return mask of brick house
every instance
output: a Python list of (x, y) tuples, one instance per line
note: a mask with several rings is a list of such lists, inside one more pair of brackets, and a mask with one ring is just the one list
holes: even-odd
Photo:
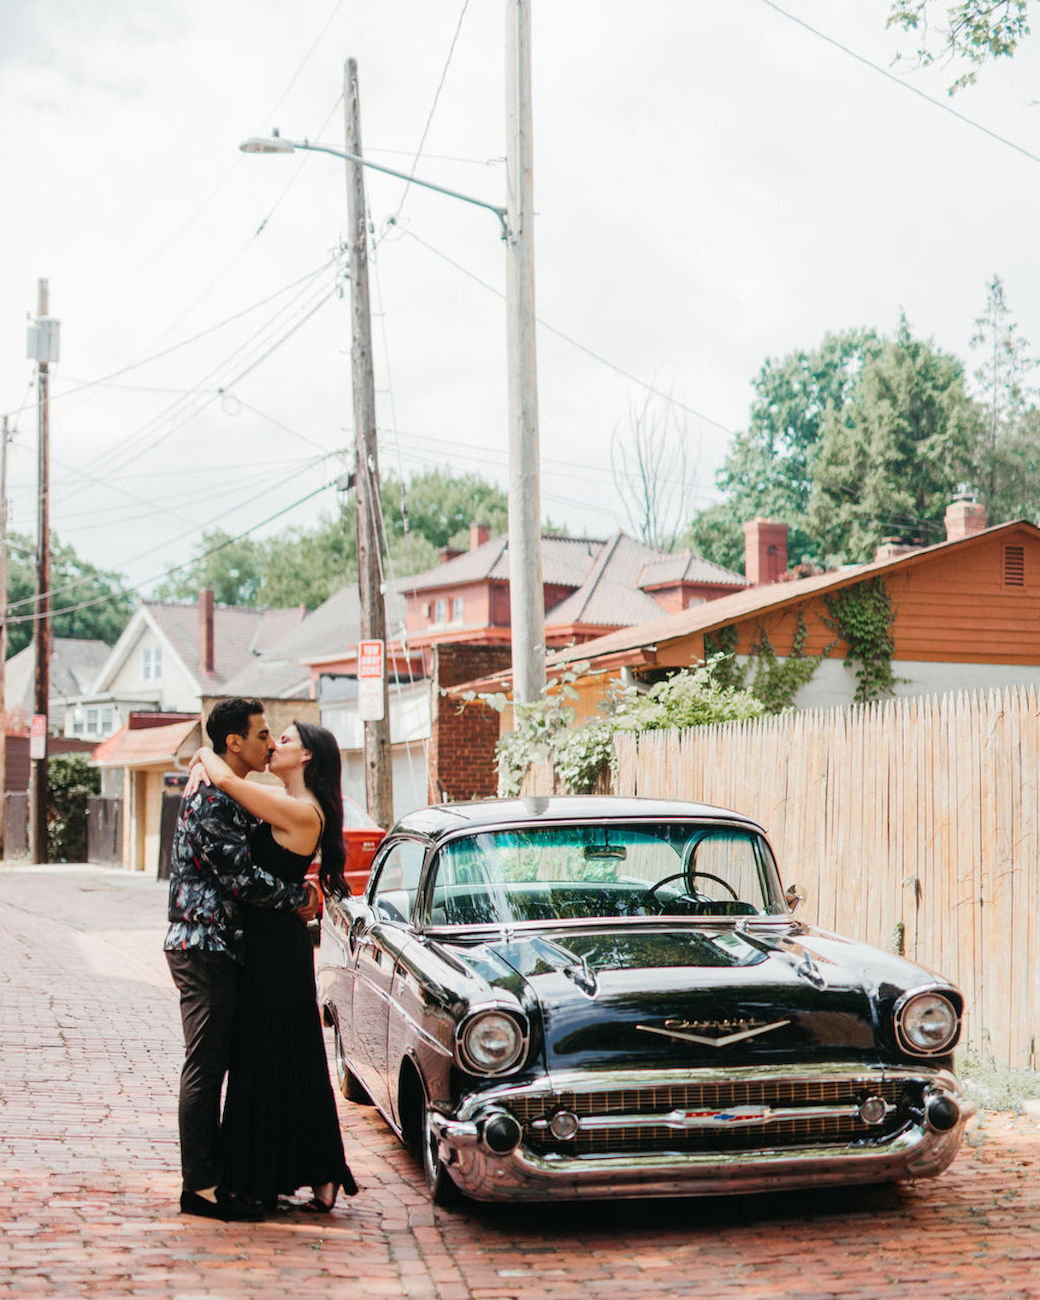
[[(465, 681), (507, 668), (510, 662), (510, 574), (507, 536), (490, 537), (487, 527), (475, 523), (470, 530), (470, 547), (467, 551), (443, 550), (440, 565), (394, 583), (387, 599), (399, 610), (400, 618), (387, 617), (391, 632), (387, 655), (390, 677), (391, 734), (393, 745), (411, 743), (423, 740), (423, 798), (419, 801), (413, 762), (407, 768), (395, 758), (395, 806), (407, 810), (396, 790), (399, 780), (410, 794), (409, 808), (423, 801), (494, 794), (494, 779), (487, 774), (486, 736), (498, 731), (497, 714), (474, 723), (484, 740), (470, 736), (454, 702), (444, 707), (442, 691)], [(564, 647), (658, 615), (664, 610), (691, 608), (745, 588), (743, 576), (687, 553), (670, 555), (619, 532), (605, 540), (542, 534), (542, 569), (547, 646)], [(322, 709), (344, 746), (345, 769), (360, 771), (361, 728), (348, 690), (357, 673), (356, 636), (341, 636), (335, 652), (306, 656), (312, 673), (312, 693), (324, 698), (330, 678), (341, 681), (339, 711)]]

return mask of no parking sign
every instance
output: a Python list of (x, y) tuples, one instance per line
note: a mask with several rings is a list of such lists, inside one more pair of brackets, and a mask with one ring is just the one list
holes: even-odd
[(381, 720), (384, 716), (384, 704), (385, 646), (383, 640), (367, 640), (358, 642), (358, 707), (360, 720), (364, 722)]

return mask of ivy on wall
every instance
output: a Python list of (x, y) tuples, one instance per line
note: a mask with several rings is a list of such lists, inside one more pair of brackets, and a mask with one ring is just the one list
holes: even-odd
[(887, 588), (881, 575), (826, 595), (825, 600), (829, 615), (823, 621), (848, 645), (845, 667), (855, 669), (857, 684), (853, 699), (858, 703), (866, 703), (892, 693), (896, 680), (892, 667), (894, 640), (891, 631), (895, 618)]
[(828, 644), (818, 656), (805, 655), (805, 647), (808, 637), (808, 630), (803, 613), (799, 610), (790, 654), (783, 659), (778, 657), (763, 625), (759, 625), (757, 642), (752, 643), (750, 657), (742, 664), (735, 658), (738, 635), (736, 625), (728, 625), (705, 637), (705, 651), (708, 656), (723, 654), (726, 658), (720, 665), (719, 674), (732, 689), (746, 690), (763, 704), (767, 712), (775, 714), (792, 707), (797, 691), (812, 678), (821, 660), (829, 654), (835, 643)]

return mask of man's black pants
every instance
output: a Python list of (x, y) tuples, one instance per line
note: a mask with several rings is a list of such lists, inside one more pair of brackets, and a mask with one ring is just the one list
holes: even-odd
[(186, 1056), (181, 1076), (178, 1111), (183, 1189), (194, 1192), (214, 1186), (220, 1181), (219, 1150), (219, 1114), (221, 1089), (230, 1061), (240, 969), (228, 956), (192, 950), (165, 952), (179, 995)]

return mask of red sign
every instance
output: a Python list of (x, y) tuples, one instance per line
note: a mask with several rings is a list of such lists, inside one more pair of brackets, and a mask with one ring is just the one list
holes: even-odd
[(384, 674), (384, 642), (380, 640), (367, 640), (358, 642), (358, 676), (359, 680), (381, 679)]
[(385, 645), (382, 640), (366, 640), (358, 643), (358, 717), (363, 722), (380, 721), (384, 716)]
[(46, 755), (47, 715), (33, 715), (30, 724), (30, 743), (29, 748), (31, 760), (45, 759)]

